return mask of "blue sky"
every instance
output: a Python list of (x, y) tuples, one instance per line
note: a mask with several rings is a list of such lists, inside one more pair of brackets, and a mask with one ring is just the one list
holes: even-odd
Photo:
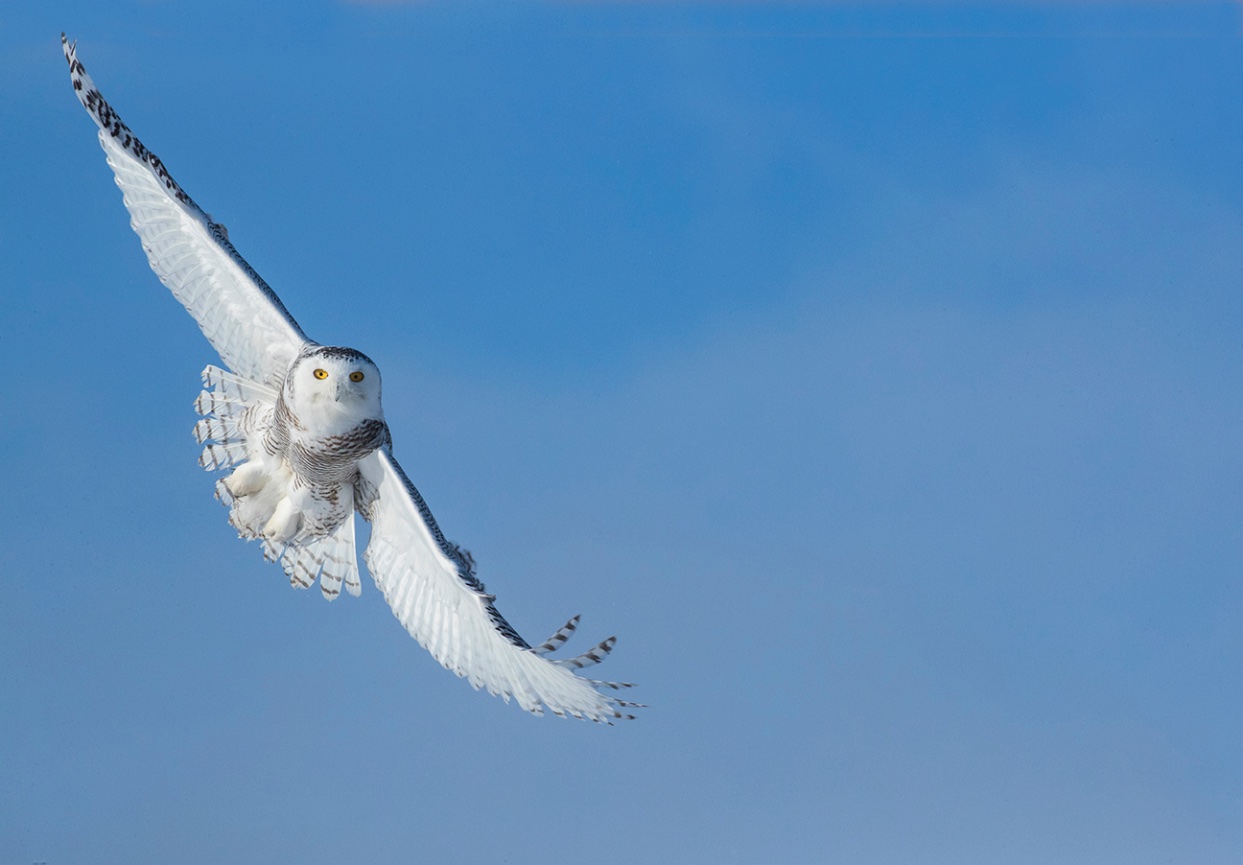
[[(710, 4), (170, 3), (13, 3), (0, 10), (0, 254), (7, 266), (0, 306), (0, 467), (7, 542), (0, 551), (0, 863), (630, 860), (663, 863), (1230, 863), (1243, 854), (1243, 493), (1243, 41), (1235, 4)], [(228, 528), (190, 434), (199, 369), (215, 358), (192, 322), (150, 273), (59, 53), (64, 29), (106, 96), (265, 277), (314, 339), (362, 348), (381, 366), (397, 454), (451, 538), (472, 549), (501, 609), (527, 637), (540, 638), (579, 611), (586, 635), (621, 637), (604, 671), (640, 683), (641, 719), (614, 729), (531, 718), (443, 672), (400, 628), (369, 581), (360, 600), (299, 592)]]

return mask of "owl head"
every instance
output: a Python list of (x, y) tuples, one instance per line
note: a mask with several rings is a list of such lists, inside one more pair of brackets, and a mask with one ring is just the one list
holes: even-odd
[(380, 373), (375, 364), (365, 355), (351, 348), (328, 346), (314, 346), (303, 350), (287, 373), (284, 385), (285, 399), (302, 419), (316, 418), (356, 422), (361, 420), (382, 418)]

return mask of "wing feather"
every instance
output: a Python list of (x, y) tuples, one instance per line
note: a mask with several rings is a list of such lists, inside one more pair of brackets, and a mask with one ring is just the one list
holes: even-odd
[(618, 710), (626, 703), (600, 692), (600, 687), (630, 687), (622, 683), (603, 683), (578, 676), (527, 644), (497, 610), (492, 597), (474, 574), (472, 558), (445, 539), (423, 499), (388, 451), (382, 448), (361, 461), (356, 500), (360, 513), (372, 523), (371, 538), (363, 557), (375, 581), (401, 623), (445, 668), (507, 701), (512, 697), (525, 710), (541, 715), (545, 708), (556, 714), (607, 722), (629, 716)]
[(140, 142), (101, 95), (76, 55), (75, 47), (62, 33), (62, 44), (77, 97), (99, 127), (99, 139), (131, 217), (131, 226), (139, 236), (153, 271), (192, 315), (225, 364), (240, 375), (278, 387), (288, 366), (308, 339), (275, 294), (233, 247), (223, 226), (214, 222), (175, 182), (159, 158)]

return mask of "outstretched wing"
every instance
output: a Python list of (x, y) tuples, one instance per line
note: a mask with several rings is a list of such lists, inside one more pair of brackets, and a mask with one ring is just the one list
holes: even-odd
[(233, 247), (223, 226), (214, 222), (174, 181), (159, 158), (139, 141), (100, 94), (78, 58), (74, 46), (62, 35), (62, 42), (77, 97), (99, 126), (99, 138), (131, 216), (131, 226), (139, 236), (153, 271), (192, 315), (225, 364), (239, 375), (277, 387), (301, 347), (309, 341), (275, 294)]
[(372, 523), (371, 537), (363, 559), (398, 620), (444, 667), (507, 701), (513, 697), (523, 709), (541, 715), (545, 708), (555, 714), (605, 722), (632, 717), (622, 710), (638, 705), (601, 692), (629, 688), (629, 684), (598, 681), (577, 676), (571, 671), (599, 662), (612, 648), (616, 638), (610, 638), (575, 659), (552, 659), (545, 656), (562, 644), (576, 627), (577, 616), (539, 647), (532, 648), (495, 608), (494, 599), (475, 575), (472, 557), (445, 539), (424, 501), (387, 449), (376, 451), (361, 461), (357, 497), (359, 512)]

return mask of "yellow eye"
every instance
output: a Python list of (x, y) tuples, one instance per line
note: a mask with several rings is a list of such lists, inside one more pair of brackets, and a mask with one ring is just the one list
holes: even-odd
[(354, 371), (349, 374), (349, 378), (351, 381), (356, 383), (361, 381), (365, 378), (363, 372), (359, 371)]
[(328, 378), (328, 372), (321, 368), (319, 368), (314, 370), (313, 374), (316, 379), (323, 380)]

